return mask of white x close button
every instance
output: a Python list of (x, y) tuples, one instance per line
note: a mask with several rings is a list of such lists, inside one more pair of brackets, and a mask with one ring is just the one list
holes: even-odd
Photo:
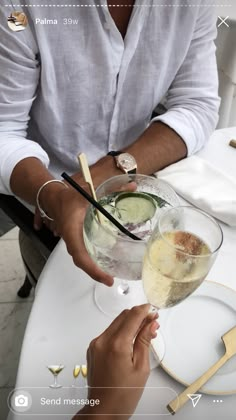
[(229, 28), (230, 27), (228, 23), (226, 22), (229, 18), (229, 16), (225, 17), (225, 18), (218, 16), (218, 18), (220, 21), (219, 25), (218, 23), (218, 28), (223, 25), (224, 25)]

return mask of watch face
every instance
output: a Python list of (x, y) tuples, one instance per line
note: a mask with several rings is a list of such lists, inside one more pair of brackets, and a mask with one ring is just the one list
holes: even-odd
[(128, 153), (122, 153), (116, 157), (118, 166), (124, 170), (126, 172), (128, 172), (132, 170), (137, 168), (137, 164), (136, 161), (133, 156)]

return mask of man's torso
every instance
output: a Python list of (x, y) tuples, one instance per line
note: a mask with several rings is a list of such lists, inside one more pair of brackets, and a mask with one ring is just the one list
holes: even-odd
[(32, 107), (28, 133), (28, 137), (37, 141), (50, 156), (52, 169), (67, 166), (73, 173), (77, 168), (76, 155), (82, 151), (86, 152), (90, 165), (111, 150), (119, 150), (131, 143), (143, 132), (148, 125), (153, 111), (168, 90), (184, 60), (191, 42), (198, 12), (194, 9), (154, 7), (153, 0), (146, 0), (145, 7), (137, 5), (126, 7), (104, 7), (104, 2), (96, 0), (94, 7), (58, 8), (37, 8), (23, 9), (28, 16), (37, 51), (41, 72), (36, 98)]

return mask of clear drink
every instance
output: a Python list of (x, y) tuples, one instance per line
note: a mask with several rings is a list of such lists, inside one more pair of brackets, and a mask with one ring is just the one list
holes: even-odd
[(94, 208), (90, 207), (85, 219), (84, 238), (86, 247), (94, 261), (105, 271), (118, 278), (124, 278), (128, 280), (140, 280), (142, 271), (142, 262), (147, 240), (148, 240), (157, 222), (161, 210), (171, 206), (168, 202), (153, 194), (140, 192), (136, 193), (121, 193), (117, 192), (108, 195), (99, 200), (100, 204), (115, 218), (130, 231), (142, 239), (142, 241), (136, 241), (130, 239), (106, 218), (102, 215), (102, 226), (98, 221)]
[[(151, 235), (160, 216), (165, 209), (179, 204), (178, 197), (168, 184), (152, 176), (123, 174), (109, 179), (99, 186), (96, 192), (97, 198), (101, 205), (132, 233), (141, 238), (141, 240), (135, 240), (121, 233), (119, 229), (103, 216), (100, 224), (96, 212), (92, 205), (88, 208), (84, 222), (84, 240), (88, 253), (101, 269), (114, 277), (114, 286), (109, 288), (97, 282), (95, 289), (95, 300), (100, 310), (106, 314), (113, 317), (118, 315), (122, 310), (146, 302), (141, 282), (143, 257), (145, 252), (148, 239)], [(129, 280), (139, 280), (139, 282), (133, 282)]]

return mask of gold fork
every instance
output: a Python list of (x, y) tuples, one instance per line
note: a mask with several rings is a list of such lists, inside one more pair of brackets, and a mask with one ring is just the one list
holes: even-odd
[(236, 354), (236, 326), (235, 326), (221, 337), (225, 347), (225, 354), (212, 366), (200, 377), (189, 386), (177, 397), (168, 404), (167, 408), (173, 416), (188, 400), (188, 394), (193, 394), (197, 391), (217, 372), (230, 358)]

